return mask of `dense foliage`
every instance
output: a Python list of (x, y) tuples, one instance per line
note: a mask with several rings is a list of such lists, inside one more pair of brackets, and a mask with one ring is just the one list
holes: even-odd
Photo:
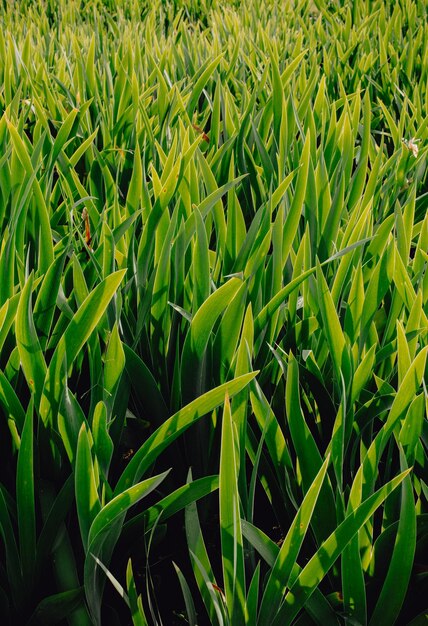
[(428, 26), (425, 0), (180, 1), (94, 0), (4, 0), (0, 12), (0, 611), (2, 624), (95, 624), (252, 626), (425, 624), (427, 606), (428, 484), (427, 361), (428, 241)]

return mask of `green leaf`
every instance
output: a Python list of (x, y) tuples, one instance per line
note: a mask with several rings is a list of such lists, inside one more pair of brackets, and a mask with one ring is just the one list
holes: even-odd
[(134, 156), (134, 162), (131, 179), (126, 199), (127, 212), (132, 215), (139, 209), (142, 194), (143, 180), (143, 175), (140, 149), (137, 141)]
[(245, 622), (246, 626), (256, 626), (257, 615), (258, 611), (259, 590), (260, 582), (260, 561), (257, 565), (252, 578), (248, 591), (245, 609)]
[(84, 598), (83, 588), (77, 588), (52, 595), (45, 598), (40, 602), (35, 610), (33, 615), (27, 625), (28, 626), (55, 625), (71, 615), (70, 614), (80, 606)]
[[(255, 319), (255, 336), (257, 337), (266, 327), (269, 320), (283, 303), (288, 296), (292, 292), (310, 276), (316, 272), (316, 266), (305, 271), (299, 276), (294, 279), (284, 287), (276, 294), (272, 298), (262, 309)], [(335, 254), (321, 264), (321, 268), (328, 263), (345, 255), (360, 246), (364, 245), (369, 239), (365, 239), (352, 244), (346, 248)]]
[(32, 311), (31, 298), (33, 283), (33, 277), (31, 274), (22, 292), (17, 311), (15, 324), (16, 338), (22, 367), (29, 387), (32, 393), (34, 393), (36, 406), (38, 406), (42, 394), (46, 372), (46, 365), (34, 324)]
[(97, 564), (102, 570), (113, 586), (129, 607), (130, 605), (128, 596), (125, 591), (123, 587), (119, 582), (113, 575), (110, 570), (106, 567), (98, 557), (92, 554), (91, 555)]
[(394, 427), (398, 419), (403, 416), (404, 412), (412, 401), (420, 387), (423, 378), (428, 350), (428, 346), (425, 346), (419, 353), (413, 361), (408, 371), (404, 377), (390, 410), (385, 426), (387, 432), (390, 432)]
[(79, 111), (74, 108), (70, 112), (63, 122), (56, 136), (52, 149), (50, 157), (50, 164), (54, 165), (69, 136), (75, 121), (77, 115)]
[(212, 60), (208, 60), (205, 65), (201, 68), (199, 77), (194, 84), (187, 106), (187, 112), (190, 120), (192, 118), (196, 104), (200, 96), (208, 81), (219, 64), (223, 56), (223, 53), (217, 56)]
[(219, 484), (219, 480), (218, 476), (207, 476), (188, 483), (180, 487), (151, 506), (145, 511), (133, 517), (125, 523), (123, 533), (125, 535), (130, 533), (131, 537), (137, 537), (143, 526), (147, 532), (151, 530), (155, 524), (164, 522), (173, 515), (182, 510), (187, 506), (218, 489)]
[(382, 487), (365, 501), (355, 510), (351, 512), (323, 544), (302, 570), (297, 579), (285, 597), (284, 603), (273, 622), (273, 626), (288, 626), (294, 619), (323, 579), (354, 535), (360, 530), (386, 498), (404, 479), (409, 474), (407, 470)]
[[(258, 552), (270, 567), (272, 568), (278, 556), (280, 549), (265, 533), (248, 522), (241, 520), (243, 533), (245, 537)], [(331, 624), (337, 626), (339, 623), (338, 619), (330, 605), (319, 589), (315, 589), (312, 595), (305, 604), (305, 608), (314, 621), (326, 624)], [(290, 585), (296, 580), (302, 568), (295, 562), (290, 579)]]
[(15, 391), (3, 372), (0, 369), (0, 403), (8, 420), (10, 429), (13, 434), (15, 446), (19, 449), (20, 443), (20, 434), (23, 428), (25, 419), (25, 411)]
[(352, 210), (361, 197), (362, 192), (366, 181), (371, 125), (371, 107), (369, 91), (366, 91), (364, 98), (364, 113), (362, 127), (363, 128), (361, 147), (358, 166), (352, 179), (349, 193), (348, 204), (349, 210)]
[(388, 246), (387, 250), (383, 254), (371, 275), (369, 284), (366, 290), (361, 317), (360, 327), (361, 327), (360, 343), (361, 347), (364, 343), (368, 334), (368, 330), (375, 314), (381, 304), (384, 297), (390, 285), (392, 274), (392, 267), (394, 260), (394, 255), (392, 246)]
[(301, 158), (300, 168), (298, 172), (296, 186), (293, 196), (293, 200), (286, 218), (284, 225), (283, 247), (282, 251), (283, 255), (283, 263), (284, 265), (290, 252), (292, 244), (296, 235), (300, 219), (306, 192), (307, 183), (310, 158), (310, 133), (308, 132), (306, 136)]
[[(197, 584), (210, 619), (211, 624), (218, 626), (223, 626), (222, 611), (212, 588), (212, 584), (216, 585), (216, 581), (209, 558), (201, 530), (196, 503), (192, 503), (186, 507), (185, 516), (185, 522), (186, 536), (193, 570)], [(188, 478), (191, 480), (191, 473)]]
[(123, 491), (116, 496), (98, 512), (93, 520), (89, 530), (84, 571), (84, 582), (86, 596), (92, 619), (97, 626), (101, 625), (101, 611), (104, 580), (100, 575), (96, 565), (95, 557), (103, 563), (104, 567), (108, 568), (113, 551), (122, 530), (125, 515), (129, 508), (151, 493), (167, 476), (168, 472), (164, 473), (145, 480)]
[(56, 416), (65, 381), (64, 361), (68, 367), (73, 362), (93, 331), (99, 323), (110, 301), (116, 292), (126, 271), (118, 271), (105, 278), (87, 297), (69, 323), (54, 352), (46, 374), (40, 405), (40, 415), (45, 424), (51, 423)]
[(47, 343), (55, 311), (60, 284), (61, 277), (63, 272), (66, 255), (66, 251), (55, 259), (44, 276), (34, 307), (33, 315), (34, 319), (34, 323), (42, 350), (46, 348)]
[(32, 186), (40, 224), (40, 236), (43, 243), (39, 248), (39, 268), (41, 273), (46, 272), (53, 261), (54, 256), (53, 251), (53, 243), (48, 211), (44, 197), (34, 171), (32, 163), (25, 144), (15, 126), (10, 121), (6, 121), (15, 151), (22, 166), (32, 181)]
[(131, 560), (129, 558), (126, 573), (126, 578), (129, 602), (133, 622), (134, 626), (148, 626), (147, 618), (146, 618), (141, 602), (141, 597), (138, 596), (137, 593), (132, 566)]
[(375, 361), (375, 356), (377, 345), (373, 344), (371, 348), (367, 352), (362, 359), (355, 372), (352, 382), (352, 391), (351, 404), (353, 404), (357, 399), (372, 375)]
[(92, 433), (94, 442), (95, 452), (98, 461), (103, 475), (104, 480), (107, 480), (110, 464), (114, 449), (114, 446), (108, 431), (107, 418), (107, 410), (106, 406), (103, 402), (99, 402), (95, 408), (92, 425)]
[(77, 449), (75, 469), (75, 490), (76, 504), (80, 530), (84, 549), (87, 551), (89, 543), (88, 539), (91, 526), (101, 509), (101, 505), (98, 494), (97, 487), (97, 482), (95, 474), (91, 451), (91, 447), (86, 425), (82, 424), (79, 434)]
[(326, 281), (323, 274), (320, 266), (318, 264), (317, 271), (317, 287), (318, 299), (323, 325), (323, 329), (332, 359), (337, 383), (340, 383), (343, 374), (346, 384), (349, 384), (351, 375), (351, 366), (346, 343), (336, 308)]
[(119, 518), (132, 506), (146, 496), (160, 485), (169, 473), (169, 470), (163, 473), (145, 480), (123, 491), (117, 495), (96, 514), (91, 524), (88, 539), (89, 547), (93, 543), (100, 534), (107, 530), (110, 525), (118, 518)]
[(399, 435), (399, 440), (405, 451), (407, 460), (409, 464), (414, 462), (415, 451), (418, 441), (422, 434), (424, 421), (424, 416), (425, 398), (423, 392), (414, 398), (409, 407), (401, 428)]
[(119, 335), (119, 331), (117, 323), (115, 323), (111, 332), (106, 351), (104, 363), (104, 392), (106, 404), (111, 410), (113, 406), (115, 397), (126, 361), (124, 349)]
[(181, 364), (182, 374), (182, 394), (186, 402), (204, 391), (204, 357), (211, 333), (218, 318), (224, 311), (236, 294), (242, 283), (238, 278), (232, 278), (218, 289), (206, 300), (193, 317), (183, 348)]
[(147, 470), (163, 450), (167, 448), (175, 439), (194, 423), (202, 417), (223, 403), (226, 393), (232, 396), (241, 391), (259, 372), (252, 372), (236, 378), (204, 394), (186, 406), (171, 417), (150, 436), (134, 455), (118, 481), (115, 490), (115, 494), (121, 493), (125, 489), (136, 482)]
[(193, 269), (193, 311), (196, 312), (203, 304), (209, 295), (210, 287), (210, 277), (209, 254), (207, 235), (204, 223), (199, 210), (195, 206), (194, 211), (196, 227), (196, 237), (195, 246), (193, 252), (193, 261), (192, 265)]
[[(387, 626), (393, 626), (398, 618), (409, 586), (416, 546), (416, 511), (411, 476), (407, 473), (401, 485), (401, 499), (399, 523), (387, 575), (370, 620), (369, 626), (374, 626), (381, 623)], [(407, 464), (403, 451), (400, 449), (401, 470), (407, 470)]]
[(220, 481), (219, 488), (221, 549), (222, 555), (223, 577), (226, 601), (230, 620), (237, 626), (244, 623), (245, 591), (245, 576), (241, 522), (239, 497), (236, 471), (237, 465), (232, 418), (229, 399), (226, 395), (223, 417), (220, 459)]
[(72, 394), (67, 385), (65, 385), (64, 391), (58, 413), (58, 429), (66, 452), (70, 462), (74, 465), (75, 463), (77, 448), (79, 433), (82, 425), (87, 422), (82, 409), (75, 396)]
[(15, 319), (18, 305), (21, 298), (21, 294), (19, 293), (13, 297), (5, 301), (3, 305), (0, 310), (0, 350), (2, 350), (6, 339), (12, 325)]
[(260, 608), (258, 624), (268, 624), (274, 617), (280, 605), (286, 589), (289, 585), (289, 580), (311, 520), (314, 509), (319, 496), (322, 485), (324, 481), (330, 459), (328, 457), (324, 462), (321, 468), (307, 492), (286, 536), (267, 580)]
[(215, 339), (213, 347), (213, 353), (214, 367), (219, 370), (219, 376), (221, 383), (226, 379), (235, 356), (245, 312), (245, 306), (247, 294), (247, 286), (243, 282), (236, 294), (229, 303), (221, 319)]
[(342, 586), (343, 600), (344, 608), (350, 619), (363, 626), (367, 625), (367, 609), (366, 588), (358, 534), (351, 539), (349, 543), (344, 549), (341, 559)]
[(125, 356), (125, 366), (127, 374), (135, 391), (139, 392), (141, 388), (145, 390), (144, 398), (145, 410), (143, 416), (149, 419), (153, 420), (154, 424), (160, 424), (167, 420), (168, 414), (168, 409), (157, 383), (150, 370), (139, 356), (127, 344), (122, 345)]
[[(286, 394), (286, 412), (292, 441), (296, 452), (302, 479), (303, 493), (307, 494), (323, 464), (322, 458), (311, 432), (304, 418), (300, 402), (298, 365), (294, 356), (290, 352), (287, 371)], [(324, 539), (327, 533), (333, 530), (336, 520), (334, 495), (330, 485), (327, 481), (321, 487), (321, 494), (320, 503), (316, 507), (312, 523), (313, 528), (318, 540)]]
[(30, 594), (34, 580), (34, 574), (36, 550), (36, 532), (35, 499), (34, 454), (33, 415), (34, 406), (32, 399), (28, 407), (21, 439), (21, 445), (19, 450), (16, 477), (16, 494), (21, 562), (23, 575), (26, 585), (25, 593)]
[(177, 574), (184, 599), (186, 608), (187, 618), (189, 626), (197, 626), (197, 617), (191, 591), (183, 574), (178, 566), (173, 562), (174, 568)]
[[(197, 207), (201, 215), (202, 219), (205, 219), (211, 210), (226, 193), (238, 185), (245, 177), (244, 175), (229, 181), (208, 195), (205, 199), (201, 201)], [(194, 212), (192, 213), (185, 223), (185, 237), (187, 243), (190, 240), (196, 231), (196, 222)]]

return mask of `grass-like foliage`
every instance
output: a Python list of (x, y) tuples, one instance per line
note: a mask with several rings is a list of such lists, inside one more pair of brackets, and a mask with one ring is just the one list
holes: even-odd
[(2, 626), (21, 624), (213, 626), (381, 626), (425, 624), (428, 529), (427, 315), (428, 287), (428, 18), (426, 0), (249, 0), (242, 2), (227, 0), (3, 0), (0, 10), (0, 618)]

